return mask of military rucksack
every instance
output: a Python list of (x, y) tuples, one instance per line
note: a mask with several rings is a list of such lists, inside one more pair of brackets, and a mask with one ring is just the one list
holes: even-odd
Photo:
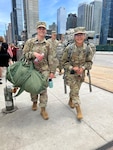
[[(91, 47), (93, 47), (93, 44), (88, 43), (84, 46), (86, 46), (85, 49), (85, 56), (87, 60), (88, 54), (89, 56), (92, 52), (92, 57), (95, 53), (95, 51), (96, 49)], [(68, 60), (71, 60), (71, 57), (75, 49), (74, 46), (76, 45), (74, 43), (67, 45), (69, 46), (68, 55)]]

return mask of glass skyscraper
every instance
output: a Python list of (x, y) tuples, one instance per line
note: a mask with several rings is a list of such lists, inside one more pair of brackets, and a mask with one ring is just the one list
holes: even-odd
[(58, 34), (65, 34), (66, 30), (66, 9), (62, 7), (60, 7), (57, 11), (57, 30)]
[(23, 4), (24, 8), (23, 6), (24, 10), (24, 25), (25, 29), (27, 36), (26, 34), (27, 38), (31, 38), (34, 33), (36, 33), (36, 25), (39, 20), (39, 13), (38, 4), (38, 0), (23, 0)]
[(102, 15), (101, 27), (100, 38), (100, 44), (106, 44), (113, 43), (113, 0), (103, 0)]
[(16, 44), (18, 43), (16, 42), (21, 40), (21, 33), (23, 30), (23, 18), (22, 11), (23, 5), (22, 0), (12, 0), (12, 11), (11, 16), (12, 30), (12, 38), (14, 43)]
[(77, 25), (79, 26), (83, 26), (87, 29), (85, 30), (92, 30), (92, 18), (93, 20), (92, 16), (93, 18), (92, 12), (93, 14), (93, 5), (90, 4), (90, 5), (86, 3), (81, 3), (78, 8), (78, 12)]
[(67, 30), (71, 28), (75, 28), (77, 25), (77, 18), (76, 14), (69, 13), (71, 14), (68, 14), (66, 25), (66, 28)]
[(94, 1), (90, 3), (93, 7), (93, 14), (92, 12), (93, 17), (92, 22), (92, 30), (95, 31), (95, 34), (100, 34), (101, 21), (102, 15), (102, 1), (100, 0), (94, 0)]
[(78, 8), (78, 17), (77, 22), (78, 26), (82, 26), (86, 27), (86, 30), (90, 30), (95, 31), (95, 34), (99, 34), (100, 32), (101, 19), (102, 11), (102, 0), (95, 0), (93, 1), (89, 4), (85, 3), (81, 3)]

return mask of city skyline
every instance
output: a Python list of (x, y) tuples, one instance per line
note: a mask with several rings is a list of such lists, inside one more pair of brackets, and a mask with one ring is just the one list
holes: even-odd
[[(47, 1), (43, 0), (39, 0), (39, 20), (41, 21), (45, 21), (47, 24), (47, 26), (51, 25), (54, 21), (56, 24), (57, 18), (57, 9), (61, 7), (64, 7), (66, 9), (67, 15), (70, 13), (76, 13), (77, 15), (77, 11), (79, 4), (84, 2), (89, 3), (93, 1), (94, 0), (78, 0), (80, 1), (76, 0), (71, 0), (73, 1), (67, 0), (66, 2), (63, 0), (53, 0), (55, 1), (51, 0)], [(0, 0), (0, 35), (4, 35), (7, 28), (8, 23), (10, 23), (10, 14), (12, 9), (11, 6), (11, 0), (3, 1), (5, 0)]]

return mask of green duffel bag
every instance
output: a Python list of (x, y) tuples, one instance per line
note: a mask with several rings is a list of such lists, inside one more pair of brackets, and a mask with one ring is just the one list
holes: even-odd
[(10, 81), (14, 86), (14, 87), (18, 87), (20, 88), (16, 96), (20, 95), (24, 90), (30, 93), (34, 94), (38, 94), (45, 90), (48, 86), (48, 82), (44, 75), (43, 75), (34, 68), (34, 65), (32, 61), (26, 61), (24, 57), (22, 58), (18, 61), (8, 67), (6, 73), (6, 79)]

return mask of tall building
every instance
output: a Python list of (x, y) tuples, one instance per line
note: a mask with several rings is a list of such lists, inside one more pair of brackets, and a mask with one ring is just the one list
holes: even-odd
[(7, 41), (8, 43), (12, 43), (12, 36), (11, 32), (12, 30), (11, 23), (8, 24), (7, 37)]
[(92, 26), (92, 30), (95, 31), (95, 34), (100, 34), (101, 21), (102, 13), (102, 0), (94, 0), (94, 1), (90, 3), (93, 7), (93, 11), (92, 16), (93, 14)]
[(18, 43), (16, 42), (21, 40), (21, 33), (23, 29), (23, 18), (22, 11), (23, 5), (22, 0), (12, 0), (12, 9), (11, 18), (12, 32), (12, 39), (15, 44), (16, 44)]
[(67, 30), (71, 28), (75, 28), (77, 25), (77, 18), (76, 14), (69, 13), (71, 14), (68, 14), (66, 25), (66, 28)]
[(60, 34), (65, 34), (66, 28), (66, 9), (62, 7), (60, 7), (57, 11), (57, 33)]
[(49, 30), (52, 30), (57, 32), (57, 26), (54, 21), (51, 26), (50, 24), (49, 26)]
[(101, 29), (100, 36), (100, 44), (104, 44), (113, 43), (113, 0), (103, 0), (102, 13)]
[(77, 27), (78, 26), (83, 26), (87, 29), (85, 30), (92, 30), (92, 24), (93, 14), (92, 16), (93, 10), (93, 5), (90, 5), (86, 3), (83, 3), (79, 5), (78, 10)]
[(36, 31), (36, 24), (38, 20), (39, 22), (39, 13), (38, 4), (38, 0), (23, 0), (24, 15), (24, 26), (26, 33), (27, 38), (31, 38), (32, 36)]

